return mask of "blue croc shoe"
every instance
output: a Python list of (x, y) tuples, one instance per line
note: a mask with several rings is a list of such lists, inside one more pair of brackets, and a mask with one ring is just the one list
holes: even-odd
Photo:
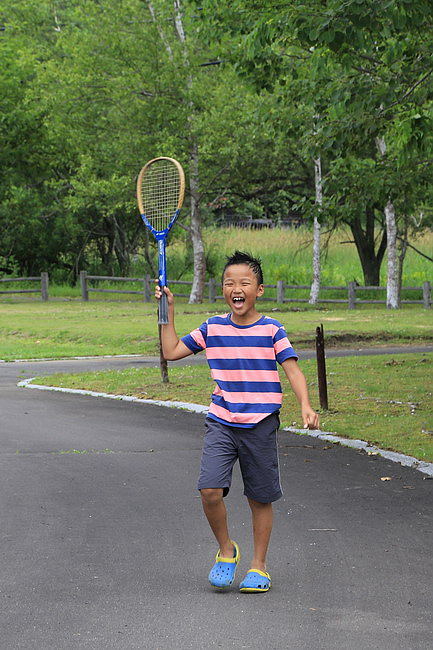
[(250, 569), (247, 573), (245, 579), (241, 582), (240, 587), (240, 591), (244, 593), (260, 593), (265, 592), (269, 590), (271, 585), (271, 579), (269, 573), (254, 569)]
[(240, 559), (240, 553), (239, 548), (236, 542), (232, 541), (234, 548), (234, 553), (232, 558), (225, 558), (220, 556), (220, 551), (218, 550), (216, 557), (216, 561), (209, 574), (208, 578), (211, 585), (218, 589), (224, 589), (231, 586), (235, 577), (237, 565)]

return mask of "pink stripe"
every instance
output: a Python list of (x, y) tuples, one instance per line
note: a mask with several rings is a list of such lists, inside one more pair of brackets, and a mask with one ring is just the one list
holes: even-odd
[(240, 332), (242, 336), (269, 336), (273, 337), (279, 328), (275, 325), (271, 323), (264, 325), (258, 325), (248, 328), (240, 330), (232, 325), (212, 324), (208, 324), (208, 335), (215, 336), (240, 336)]
[(223, 408), (212, 403), (209, 409), (209, 413), (214, 415), (233, 424), (239, 423), (240, 424), (255, 424), (263, 419), (269, 415), (269, 413), (246, 414), (240, 413), (232, 413), (226, 409)]
[(282, 402), (282, 393), (263, 393), (241, 392), (220, 391), (219, 389), (214, 391), (214, 395), (221, 395), (225, 401), (233, 403), (246, 404), (264, 403), (281, 404)]
[(206, 348), (206, 344), (204, 340), (203, 336), (200, 330), (198, 328), (190, 333), (190, 334), (197, 344), (198, 345), (204, 349)]
[(287, 339), (281, 339), (275, 343), (274, 347), (276, 354), (277, 354), (286, 349), (290, 347), (292, 347), (289, 341), (287, 346)]
[(240, 381), (263, 382), (279, 382), (279, 375), (277, 370), (224, 370), (212, 369), (211, 372), (213, 380), (230, 381)]
[(246, 347), (239, 348), (238, 347), (212, 347), (206, 349), (206, 355), (208, 359), (275, 359), (274, 347), (268, 348)]

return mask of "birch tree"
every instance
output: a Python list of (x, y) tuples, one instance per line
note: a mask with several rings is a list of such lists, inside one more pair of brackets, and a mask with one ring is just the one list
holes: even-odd
[[(387, 241), (387, 254), (388, 258), (387, 267), (387, 307), (395, 309), (400, 306), (400, 293), (399, 270), (397, 255), (397, 226), (394, 205), (389, 198), (384, 209), (386, 227)], [(376, 144), (382, 158), (386, 156), (386, 143), (384, 137), (376, 137)]]
[(400, 305), (400, 295), (399, 278), (397, 254), (397, 229), (394, 205), (389, 199), (385, 207), (385, 216), (386, 220), (388, 261), (387, 268), (387, 308), (397, 309)]
[(190, 189), (191, 223), (190, 231), (193, 249), (194, 270), (192, 287), (190, 294), (189, 303), (198, 303), (203, 301), (206, 269), (205, 249), (202, 234), (202, 222), (200, 209), (199, 174), (199, 148), (194, 126), (194, 119), (195, 107), (192, 97), (193, 77), (187, 51), (187, 46), (180, 0), (174, 0), (176, 30), (182, 46), (184, 60), (187, 71), (187, 85), (190, 95), (188, 102), (189, 112), (188, 116), (189, 136), (189, 169)]
[(315, 197), (316, 208), (314, 216), (313, 231), (313, 279), (311, 287), (309, 302), (311, 304), (317, 304), (318, 300), (320, 287), (321, 265), (320, 255), (321, 251), (320, 242), (320, 235), (321, 227), (319, 219), (323, 203), (322, 184), (321, 159), (319, 155), (314, 161), (315, 177)]

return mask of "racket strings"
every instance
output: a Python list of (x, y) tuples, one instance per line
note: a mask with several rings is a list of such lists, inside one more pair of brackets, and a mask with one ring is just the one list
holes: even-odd
[(171, 221), (177, 209), (179, 201), (180, 185), (180, 180), (177, 168), (171, 163), (167, 161), (159, 161), (149, 167), (143, 179), (141, 190), (141, 196), (145, 215), (153, 227), (157, 231), (161, 231), (167, 228)]

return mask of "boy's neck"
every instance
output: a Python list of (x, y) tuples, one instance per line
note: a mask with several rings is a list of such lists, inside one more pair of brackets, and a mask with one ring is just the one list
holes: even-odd
[(249, 313), (244, 316), (234, 314), (233, 311), (230, 315), (231, 320), (234, 324), (242, 326), (246, 326), (251, 325), (257, 322), (262, 316), (256, 309), (253, 313)]

